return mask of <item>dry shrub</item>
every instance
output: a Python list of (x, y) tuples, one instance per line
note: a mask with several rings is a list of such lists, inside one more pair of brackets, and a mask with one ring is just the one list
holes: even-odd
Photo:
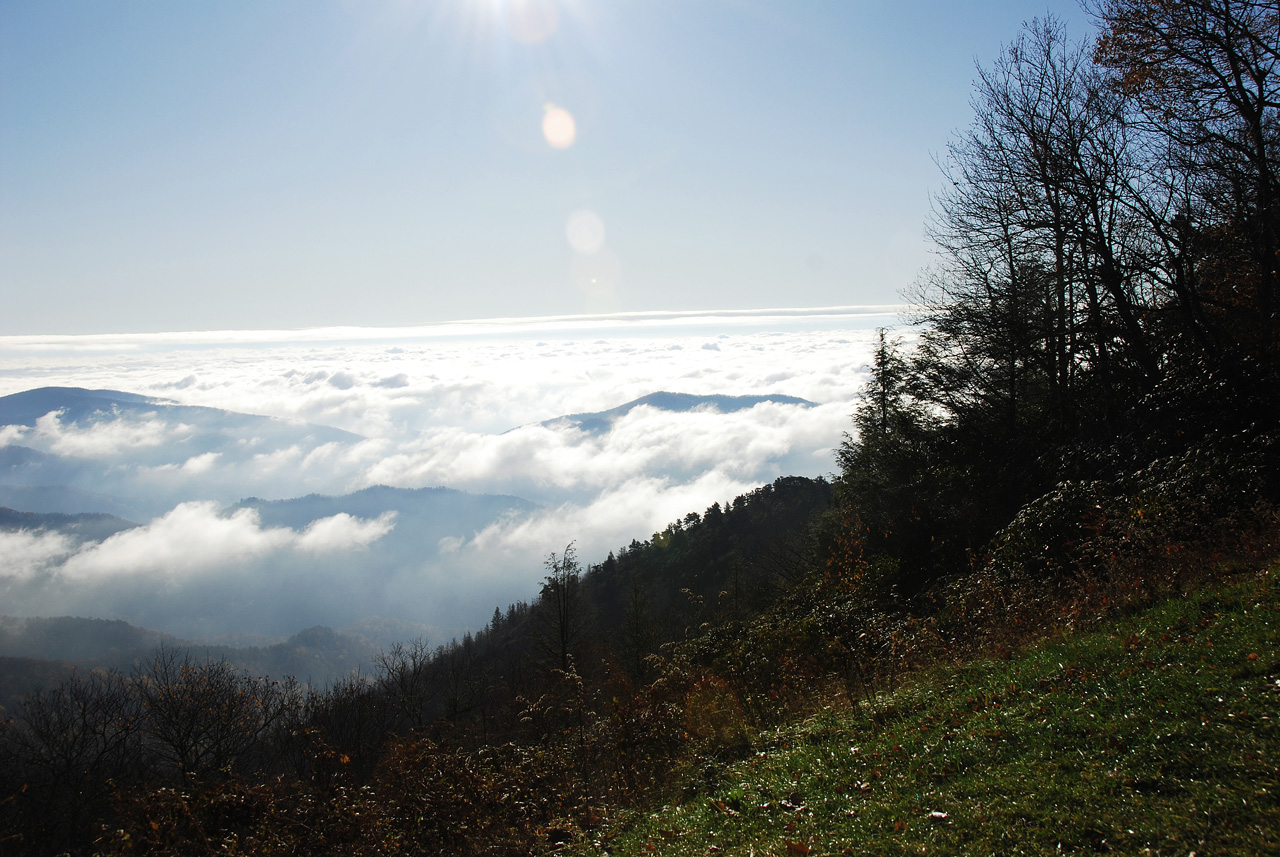
[(1109, 481), (1065, 482), (1029, 505), (995, 538), (985, 559), (970, 573), (945, 587), (938, 628), (955, 654), (1005, 651), (1033, 637), (1097, 620), (1115, 612), (1135, 609), (1238, 568), (1255, 566), (1273, 557), (1280, 530), (1280, 510), (1266, 498), (1269, 490), (1258, 444), (1244, 443), (1228, 453), (1212, 446), (1195, 449)]
[(694, 684), (686, 696), (684, 709), (687, 729), (690, 734), (714, 747), (741, 747), (749, 743), (749, 735), (738, 696), (724, 680), (714, 676), (707, 676)]

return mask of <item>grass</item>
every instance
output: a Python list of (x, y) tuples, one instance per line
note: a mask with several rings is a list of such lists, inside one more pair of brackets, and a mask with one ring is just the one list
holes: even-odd
[(671, 855), (811, 855), (993, 854), (1116, 854), (1155, 855), (1280, 854), (1280, 566), (1265, 573), (1165, 603), (1100, 630), (1035, 647), (1008, 660), (990, 660), (928, 671), (892, 692), (824, 712), (800, 724), (756, 737), (751, 756), (720, 764), (710, 752), (684, 785), (682, 800), (653, 811), (612, 819), (580, 853)]

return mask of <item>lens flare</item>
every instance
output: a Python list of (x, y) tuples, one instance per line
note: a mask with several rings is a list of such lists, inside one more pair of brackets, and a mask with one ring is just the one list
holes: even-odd
[(604, 225), (601, 219), (595, 212), (583, 209), (575, 212), (569, 216), (565, 229), (566, 236), (570, 245), (576, 252), (587, 255), (596, 254), (604, 245), (605, 233)]
[(618, 293), (622, 277), (621, 265), (619, 258), (607, 249), (602, 249), (594, 254), (575, 254), (571, 264), (571, 276), (575, 285), (580, 291), (584, 300), (584, 308), (591, 312), (607, 312), (616, 311), (619, 307)]
[(544, 113), (542, 121), (542, 132), (545, 139), (552, 148), (559, 149), (567, 149), (575, 143), (577, 132), (576, 123), (571, 113), (564, 108), (548, 103), (544, 108)]

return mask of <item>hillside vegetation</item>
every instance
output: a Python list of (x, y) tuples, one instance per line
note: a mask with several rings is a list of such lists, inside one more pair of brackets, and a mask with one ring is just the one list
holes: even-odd
[(1255, 854), (1280, 852), (1280, 582), (1275, 568), (1177, 599), (1092, 631), (1037, 645), (1011, 659), (982, 658), (959, 666), (942, 666), (912, 675), (894, 690), (879, 691), (852, 702), (835, 698), (812, 717), (754, 737), (752, 751), (733, 761), (708, 760), (703, 769), (687, 771), (679, 801), (651, 813), (629, 813), (595, 831), (581, 853), (680, 855), (732, 854), (823, 855), (853, 854)]
[(941, 262), (919, 280), (920, 330), (911, 344), (883, 333), (833, 481), (785, 477), (583, 566), (572, 544), (551, 551), (537, 597), (496, 610), (486, 628), (440, 647), (413, 641), (384, 651), (374, 673), (317, 689), (259, 678), (163, 649), (132, 672), (78, 676), (30, 699), (0, 735), (0, 839), (15, 853), (517, 855), (578, 848), (626, 853), (869, 854), (932, 851), (1182, 853), (1275, 851), (1275, 567), (1280, 510), (1280, 263), (1280, 10), (1251, 0), (1104, 0), (1095, 41), (1074, 46), (1054, 21), (1034, 22), (978, 77), (974, 124), (952, 143), (933, 225)]

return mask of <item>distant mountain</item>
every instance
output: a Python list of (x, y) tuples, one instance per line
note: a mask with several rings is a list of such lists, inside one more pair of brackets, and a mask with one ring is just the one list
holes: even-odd
[(58, 462), (58, 457), (27, 447), (15, 445), (0, 446), (0, 479), (5, 479), (15, 474), (21, 473), (24, 469), (43, 466), (49, 466)]
[(728, 413), (752, 408), (761, 403), (772, 403), (814, 407), (815, 403), (801, 398), (774, 394), (758, 396), (700, 395), (660, 391), (639, 398), (606, 411), (566, 415), (543, 421), (540, 425), (551, 427), (571, 426), (590, 434), (596, 435), (609, 431), (614, 423), (637, 407), (644, 406), (671, 412), (689, 412), (703, 407), (721, 413)]
[(72, 483), (86, 471), (86, 462), (79, 460), (66, 458), (25, 446), (11, 444), (0, 447), (0, 483), (25, 486), (44, 485), (63, 485)]
[(22, 512), (0, 505), (0, 531), (35, 530), (57, 531), (84, 541), (101, 541), (119, 532), (136, 527), (136, 523), (108, 514), (92, 513), (63, 514)]
[(17, 485), (0, 483), (0, 505), (34, 514), (53, 515), (75, 515), (83, 513), (112, 516), (130, 521), (141, 521), (149, 519), (151, 515), (132, 500), (101, 494), (64, 485)]
[[(350, 446), (365, 439), (360, 435), (327, 426), (184, 404), (125, 392), (49, 386), (0, 398), (0, 425), (25, 427), (8, 446), (0, 447), (0, 505), (36, 513), (100, 512), (142, 522), (163, 514), (185, 500), (212, 500), (227, 503), (251, 493), (277, 487), (284, 497), (307, 488), (289, 478), (289, 471), (259, 466), (271, 457), (299, 455), (329, 445)], [(50, 414), (57, 414), (57, 424), (36, 428), (38, 421)]]
[(289, 421), (271, 417), (245, 414), (208, 407), (181, 405), (171, 400), (148, 397), (126, 392), (65, 387), (45, 387), (0, 397), (0, 425), (34, 426), (38, 419), (54, 411), (61, 411), (61, 422), (92, 423), (121, 416), (157, 418), (191, 427), (196, 435), (211, 433), (244, 437), (285, 434), (312, 437), (321, 442), (354, 442), (362, 439), (360, 435), (330, 427)]
[(388, 512), (396, 512), (395, 528), (378, 542), (376, 549), (398, 556), (423, 555), (434, 552), (436, 544), (445, 537), (466, 537), (507, 515), (526, 513), (538, 508), (536, 504), (515, 496), (476, 494), (445, 488), (400, 489), (383, 486), (374, 486), (350, 494), (334, 496), (314, 494), (296, 498), (271, 501), (248, 497), (230, 509), (251, 508), (257, 510), (263, 527), (288, 527), (299, 531), (316, 520), (344, 513), (358, 518), (371, 519)]
[[(68, 420), (77, 421), (98, 411), (109, 411), (114, 407), (124, 411), (152, 407), (153, 403), (163, 400), (153, 400), (141, 395), (118, 391), (63, 387), (44, 387), (0, 397), (0, 425), (35, 425), (36, 420), (52, 411), (63, 410)], [(165, 401), (169, 405), (177, 404)]]
[(10, 657), (36, 658), (127, 669), (138, 655), (149, 653), (160, 643), (174, 644), (181, 642), (171, 635), (132, 625), (122, 620), (93, 619), (70, 617), (27, 618), (0, 616), (0, 655)]
[(370, 672), (379, 649), (366, 639), (318, 625), (301, 631), (284, 641), (266, 645), (240, 647), (197, 644), (119, 620), (60, 617), (19, 618), (0, 615), (0, 713), (16, 711), (23, 694), (40, 687), (49, 687), (66, 677), (72, 666), (81, 669), (113, 668), (128, 673), (152, 656), (160, 644), (189, 654), (194, 660), (225, 659), (239, 671), (276, 677), (291, 675), (305, 682), (322, 685), (357, 671)]

